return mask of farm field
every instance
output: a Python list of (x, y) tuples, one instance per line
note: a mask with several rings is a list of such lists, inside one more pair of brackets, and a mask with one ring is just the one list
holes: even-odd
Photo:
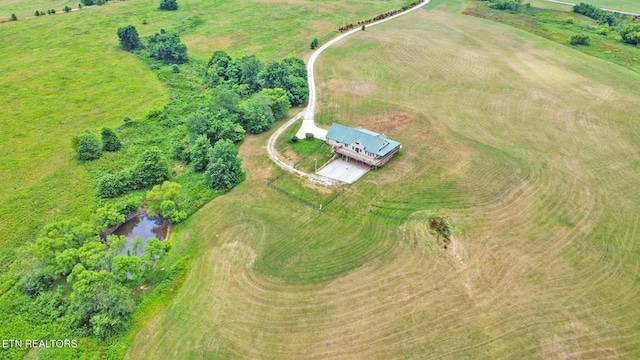
[[(380, 170), (369, 172), (320, 211), (264, 185), (280, 171), (268, 158), (265, 148), (269, 134), (249, 137), (240, 149), (248, 179), (229, 193), (215, 199), (179, 228), (179, 239), (172, 257), (191, 247), (198, 248), (191, 269), (173, 301), (141, 323), (126, 358), (160, 358), (168, 353), (183, 358), (520, 358), (640, 358), (640, 266), (639, 222), (640, 173), (640, 74), (511, 27), (460, 14), (457, 3), (442, 2), (359, 34), (324, 52), (318, 63), (319, 111), (316, 120), (328, 127), (334, 120), (351, 126), (362, 125), (404, 143), (403, 151)], [(455, 223), (454, 238), (447, 248), (429, 230), (425, 220), (432, 214), (449, 215)]]
[[(186, 1), (176, 13), (157, 11), (157, 1), (140, 1), (112, 2), (108, 5), (91, 7), (67, 14), (50, 15), (0, 24), (3, 36), (0, 42), (4, 50), (0, 58), (6, 75), (0, 80), (0, 112), (6, 114), (0, 121), (3, 130), (0, 134), (0, 142), (11, 150), (0, 155), (0, 167), (9, 175), (1, 177), (0, 184), (6, 190), (0, 196), (0, 246), (0, 269), (15, 258), (14, 248), (34, 237), (44, 224), (51, 220), (73, 217), (86, 218), (96, 206), (93, 184), (90, 180), (93, 165), (79, 165), (73, 158), (70, 139), (85, 127), (97, 132), (104, 126), (115, 127), (121, 125), (124, 114), (140, 120), (150, 111), (160, 109), (167, 102), (168, 92), (155, 73), (149, 70), (144, 62), (119, 49), (116, 29), (127, 24), (135, 25), (142, 36), (148, 36), (162, 29), (180, 29), (191, 56), (205, 62), (214, 50), (226, 49), (235, 56), (253, 53), (267, 60), (303, 54), (313, 36), (322, 36), (336, 29), (344, 18), (348, 21), (364, 18), (398, 7), (404, 1), (396, 0), (387, 2), (355, 1), (347, 4), (337, 1), (302, 3), (292, 8), (285, 2), (246, 1), (242, 7), (226, 1)], [(31, 16), (35, 8), (62, 8), (70, 3), (9, 1), (0, 3), (0, 13), (17, 13), (19, 17)], [(243, 26), (257, 30), (253, 32), (245, 31), (236, 19), (245, 19)], [(303, 19), (313, 25), (301, 27)], [(277, 14), (287, 8), (287, 16)], [(290, 16), (299, 19), (291, 23)], [(265, 28), (267, 18), (271, 26)], [(287, 33), (288, 41), (281, 41)]]

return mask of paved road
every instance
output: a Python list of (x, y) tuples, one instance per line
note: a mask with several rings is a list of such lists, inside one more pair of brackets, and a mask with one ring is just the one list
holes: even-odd
[[(314, 121), (314, 117), (316, 98), (316, 93), (314, 73), (314, 65), (316, 60), (321, 53), (330, 46), (343, 39), (362, 30), (360, 28), (356, 28), (340, 35), (326, 43), (315, 51), (311, 56), (307, 64), (307, 73), (309, 89), (309, 96), (308, 105), (305, 110), (299, 113), (289, 120), (273, 133), (268, 141), (267, 147), (267, 151), (271, 159), (279, 166), (285, 170), (297, 174), (314, 182), (326, 185), (337, 184), (335, 180), (319, 175), (307, 173), (294, 168), (292, 164), (286, 163), (279, 155), (275, 149), (275, 144), (276, 140), (281, 134), (298, 120), (303, 117), (303, 123), (296, 135), (301, 139), (304, 139), (306, 133), (313, 133), (315, 137), (322, 140), (326, 139), (327, 130), (317, 127)], [(431, 2), (427, 0), (405, 11), (381, 20), (365, 25), (369, 28), (391, 20), (416, 10)]]

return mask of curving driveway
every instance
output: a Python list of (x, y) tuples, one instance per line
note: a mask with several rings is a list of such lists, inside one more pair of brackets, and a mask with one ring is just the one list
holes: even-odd
[[(328, 185), (337, 184), (335, 180), (319, 175), (307, 173), (294, 168), (292, 164), (286, 163), (279, 155), (275, 149), (275, 143), (277, 138), (294, 123), (301, 118), (303, 118), (303, 122), (301, 127), (296, 134), (298, 138), (303, 139), (306, 133), (313, 133), (315, 137), (322, 140), (326, 140), (326, 135), (328, 131), (315, 125), (314, 118), (316, 99), (316, 91), (314, 73), (314, 69), (315, 61), (322, 52), (335, 43), (357, 32), (361, 31), (361, 28), (356, 28), (344, 33), (343, 33), (329, 41), (315, 51), (311, 56), (307, 64), (307, 72), (309, 91), (309, 98), (307, 107), (284, 124), (272, 134), (268, 141), (267, 147), (267, 151), (271, 159), (279, 166), (285, 170), (299, 175), (317, 183)], [(365, 25), (369, 28), (391, 20), (416, 10), (431, 2), (426, 0), (416, 6), (405, 11), (375, 22)]]

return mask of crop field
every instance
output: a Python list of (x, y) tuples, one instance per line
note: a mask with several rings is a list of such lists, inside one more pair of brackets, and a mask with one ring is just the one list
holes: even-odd
[[(179, 228), (179, 246), (195, 246), (199, 250), (190, 271), (172, 302), (141, 324), (126, 357), (131, 359), (160, 358), (168, 353), (183, 358), (453, 358), (493, 359), (542, 358), (640, 358), (640, 223), (640, 178), (640, 115), (640, 74), (511, 27), (449, 11), (452, 3), (444, 3), (362, 32), (326, 51), (318, 62), (319, 106), (318, 122), (326, 126), (335, 121), (351, 126), (362, 125), (403, 143), (403, 151), (381, 169), (370, 172), (345, 190), (321, 212), (265, 185), (279, 170), (267, 157), (265, 147), (269, 134), (249, 137), (240, 149), (248, 179), (226, 195), (213, 200)], [(427, 219), (432, 214), (451, 216), (455, 233), (448, 247), (428, 230)]]

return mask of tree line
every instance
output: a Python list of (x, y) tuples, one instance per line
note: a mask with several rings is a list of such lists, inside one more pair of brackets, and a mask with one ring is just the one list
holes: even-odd
[[(424, 2), (426, 0), (418, 0), (420, 1), (415, 1), (408, 5), (404, 6), (400, 9), (394, 10), (384, 13), (378, 15), (372, 18), (356, 22), (358, 26), (363, 26), (363, 30), (366, 25), (392, 16), (410, 9)], [(344, 32), (353, 29), (356, 25), (351, 23), (338, 28), (339, 32)]]

